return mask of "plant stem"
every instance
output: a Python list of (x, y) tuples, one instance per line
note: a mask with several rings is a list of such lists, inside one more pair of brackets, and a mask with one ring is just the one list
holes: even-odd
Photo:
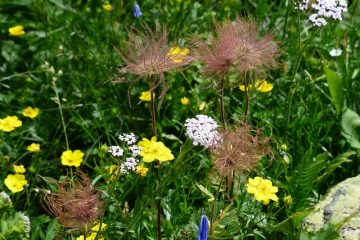
[[(157, 137), (156, 124), (156, 113), (155, 104), (154, 93), (155, 83), (155, 79), (156, 78), (152, 77), (151, 90), (150, 88), (151, 100), (151, 105), (152, 125), (152, 132), (153, 136)], [(157, 211), (157, 231), (158, 239), (160, 240), (162, 239), (161, 232), (161, 202), (160, 197), (159, 199), (155, 199)], [(158, 168), (157, 170), (158, 174), (157, 179), (157, 183), (158, 187), (159, 195), (161, 194), (160, 185), (160, 162), (158, 162)]]
[(223, 124), (224, 130), (226, 130), (226, 122), (225, 117), (224, 100), (224, 90), (225, 76), (226, 75), (222, 74), (221, 83), (221, 93), (220, 104), (221, 116)]
[(157, 137), (156, 126), (156, 116), (155, 103), (154, 94), (155, 80), (153, 76), (152, 81), (152, 85), (150, 90), (151, 98), (151, 107), (152, 123), (152, 132), (153, 136)]
[(292, 106), (293, 99), (294, 93), (295, 95), (296, 87), (295, 87), (297, 80), (296, 82), (295, 76), (297, 72), (300, 65), (301, 59), (303, 54), (313, 39), (315, 35), (320, 31), (318, 30), (314, 33), (313, 31), (311, 35), (304, 44), (304, 45), (301, 49), (300, 44), (301, 44), (300, 33), (299, 34), (299, 48), (300, 50), (297, 56), (293, 72), (292, 73), (290, 80), (291, 86), (293, 89), (288, 92), (288, 97), (287, 97), (289, 100), (287, 106), (286, 118), (285, 131), (286, 139), (287, 141), (288, 131), (288, 126), (290, 119), (290, 110)]
[(244, 119), (243, 123), (246, 123), (247, 119), (248, 111), (249, 107), (249, 103), (248, 88), (247, 84), (246, 71), (244, 71), (244, 84), (245, 100), (245, 106)]
[(65, 137), (65, 139), (67, 150), (69, 150), (69, 143), (66, 129), (66, 125), (64, 120), (62, 108), (61, 102), (59, 97), (55, 81), (53, 84), (53, 86), (56, 96), (57, 103), (59, 107), (59, 110), (61, 118), (63, 129)]

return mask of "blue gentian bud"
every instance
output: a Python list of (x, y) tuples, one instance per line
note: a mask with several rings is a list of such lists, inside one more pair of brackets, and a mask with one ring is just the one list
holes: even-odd
[(134, 17), (138, 18), (138, 17), (142, 16), (142, 13), (138, 4), (137, 3), (136, 1), (133, 6), (133, 11)]
[(199, 228), (198, 236), (198, 240), (207, 240), (208, 238), (208, 233), (209, 223), (207, 217), (204, 212), (203, 210), (203, 213), (201, 217)]

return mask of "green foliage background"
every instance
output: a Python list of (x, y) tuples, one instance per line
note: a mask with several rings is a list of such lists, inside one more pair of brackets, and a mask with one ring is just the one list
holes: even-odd
[[(34, 121), (21, 117), (24, 126), (10, 133), (0, 132), (0, 190), (8, 191), (2, 180), (9, 174), (14, 163), (26, 165), (29, 184), (23, 192), (12, 195), (14, 209), (28, 213), (32, 222), (32, 239), (75, 239), (80, 233), (69, 234), (48, 216), (41, 204), (43, 195), (34, 188), (49, 189), (41, 176), (56, 179), (64, 178), (70, 170), (60, 164), (61, 153), (66, 150), (64, 131), (52, 83), (56, 77), (56, 87), (61, 101), (70, 149), (80, 149), (87, 154), (81, 170), (87, 173), (100, 190), (107, 207), (102, 221), (108, 225), (104, 233), (105, 239), (156, 239), (156, 213), (153, 198), (160, 198), (163, 210), (162, 221), (163, 237), (167, 239), (194, 239), (197, 233), (197, 225), (203, 209), (210, 216), (212, 205), (194, 183), (200, 183), (215, 195), (220, 181), (213, 168), (209, 154), (186, 139), (183, 124), (186, 119), (200, 113), (209, 115), (220, 121), (218, 86), (211, 85), (212, 80), (201, 75), (201, 66), (195, 63), (181, 73), (171, 72), (165, 75), (168, 88), (163, 104), (157, 113), (159, 137), (173, 152), (177, 159), (161, 168), (161, 184), (157, 185), (156, 170), (153, 166), (145, 179), (135, 175), (122, 176), (114, 182), (108, 182), (110, 164), (116, 163), (102, 147), (118, 143), (117, 135), (122, 132), (133, 132), (142, 137), (151, 137), (151, 118), (148, 105), (138, 101), (140, 93), (149, 89), (144, 78), (134, 85), (111, 83), (119, 76), (117, 66), (124, 64), (113, 47), (123, 49), (129, 28), (141, 29), (144, 23), (156, 30), (166, 26), (170, 35), (170, 41), (181, 46), (189, 45), (194, 35), (206, 38), (214, 28), (213, 19), (223, 22), (240, 16), (257, 21), (261, 33), (272, 32), (283, 54), (278, 58), (279, 66), (268, 74), (267, 81), (275, 85), (270, 93), (255, 93), (251, 96), (250, 119), (252, 126), (263, 129), (264, 135), (271, 136), (275, 159), (263, 159), (252, 173), (237, 176), (233, 201), (229, 203), (222, 189), (216, 199), (215, 216), (218, 221), (211, 239), (295, 239), (300, 236), (300, 215), (314, 204), (332, 185), (359, 173), (359, 126), (352, 125), (360, 112), (360, 61), (360, 9), (358, 1), (352, 1), (343, 21), (330, 23), (318, 31), (307, 22), (307, 14), (295, 11), (292, 1), (203, 1), (177, 0), (159, 1), (149, 0), (139, 1), (143, 17), (133, 18), (133, 1), (112, 1), (113, 10), (109, 13), (102, 8), (103, 1), (21, 0), (15, 1), (1, 0), (0, 5), (0, 119), (10, 115), (20, 115), (25, 106), (40, 107), (41, 113)], [(279, 189), (280, 203), (263, 206), (246, 193), (244, 186), (248, 177), (262, 176), (271, 180)], [(239, 123), (244, 111), (244, 94), (239, 90), (236, 76), (230, 76), (225, 94), (225, 106), (229, 122)], [(10, 37), (7, 29), (18, 24), (25, 26), (26, 35), (19, 37)], [(42, 151), (38, 154), (26, 153), (26, 146), (33, 142), (40, 142)], [(338, 57), (330, 57), (329, 50), (340, 47), (344, 53)], [(45, 71), (41, 66), (46, 62), (55, 68), (55, 74)], [(285, 143), (287, 148), (282, 148), (291, 163), (285, 164), (279, 150)], [(282, 199), (289, 194), (293, 197), (293, 204), (287, 206)], [(190, 105), (182, 106), (179, 99), (185, 96), (190, 99)], [(206, 108), (200, 112), (199, 107), (200, 102), (207, 102)], [(123, 211), (125, 202), (129, 203), (129, 212)], [(137, 77), (123, 76), (130, 82)]]

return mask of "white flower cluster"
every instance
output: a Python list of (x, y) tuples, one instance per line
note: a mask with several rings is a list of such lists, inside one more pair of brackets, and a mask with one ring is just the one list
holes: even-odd
[[(312, 4), (311, 3), (311, 7), (315, 13), (313, 13), (309, 16), (309, 20), (314, 26), (321, 27), (326, 25), (327, 23), (326, 19), (331, 18), (335, 20), (342, 20), (342, 14), (347, 11), (347, 5), (346, 0), (316, 0), (316, 2)], [(309, 4), (309, 0), (303, 0), (299, 2), (297, 7), (302, 11), (308, 9)]]
[(1, 193), (0, 191), (0, 208), (7, 206), (12, 206), (12, 203), (10, 197), (7, 193), (2, 191)]
[(119, 157), (123, 156), (124, 150), (119, 146), (110, 146), (108, 152), (110, 152), (113, 156), (114, 157)]
[(29, 217), (24, 214), (25, 213), (19, 212), (19, 218), (22, 220), (25, 232), (28, 237), (30, 233), (30, 221)]
[(121, 164), (120, 169), (120, 173), (123, 174), (127, 174), (132, 171), (133, 173), (136, 169), (136, 167), (139, 161), (135, 158), (133, 157), (129, 157)]
[(127, 174), (130, 172), (134, 172), (139, 161), (136, 157), (138, 156), (141, 150), (141, 148), (136, 145), (137, 138), (135, 134), (133, 133), (121, 133), (123, 134), (119, 134), (119, 140), (125, 143), (126, 146), (122, 147), (118, 146), (115, 145), (110, 147), (108, 151), (109, 152), (111, 153), (113, 157), (122, 157), (119, 161), (120, 169), (120, 173), (123, 174)]
[(128, 133), (130, 134), (124, 133), (123, 134), (119, 134), (118, 139), (119, 137), (119, 140), (124, 142), (129, 145), (131, 145), (135, 143), (136, 143), (136, 135), (133, 133)]
[(220, 136), (219, 132), (217, 131), (218, 125), (215, 120), (208, 116), (204, 115), (198, 115), (194, 118), (187, 119), (185, 124), (186, 130), (186, 134), (189, 138), (193, 140), (193, 143), (195, 146), (200, 145), (206, 148), (212, 147), (212, 146), (216, 145), (217, 141), (219, 140)]

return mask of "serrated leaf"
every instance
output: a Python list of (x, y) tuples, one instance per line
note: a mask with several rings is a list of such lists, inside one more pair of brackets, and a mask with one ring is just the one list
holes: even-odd
[(215, 198), (211, 192), (206, 188), (200, 184), (196, 183), (197, 186), (200, 190), (202, 192), (209, 197), (208, 202), (212, 202), (216, 199)]
[(351, 147), (358, 149), (360, 149), (360, 136), (359, 131), (357, 128), (357, 122), (360, 121), (360, 116), (356, 113), (349, 109), (345, 109), (347, 110), (343, 113), (342, 118), (341, 124), (343, 131), (342, 133)]
[(326, 64), (324, 64), (323, 67), (328, 84), (331, 96), (335, 107), (337, 112), (340, 113), (341, 109), (342, 110), (344, 94), (343, 93), (343, 83), (342, 79), (338, 77), (338, 76), (335, 71), (330, 70)]

